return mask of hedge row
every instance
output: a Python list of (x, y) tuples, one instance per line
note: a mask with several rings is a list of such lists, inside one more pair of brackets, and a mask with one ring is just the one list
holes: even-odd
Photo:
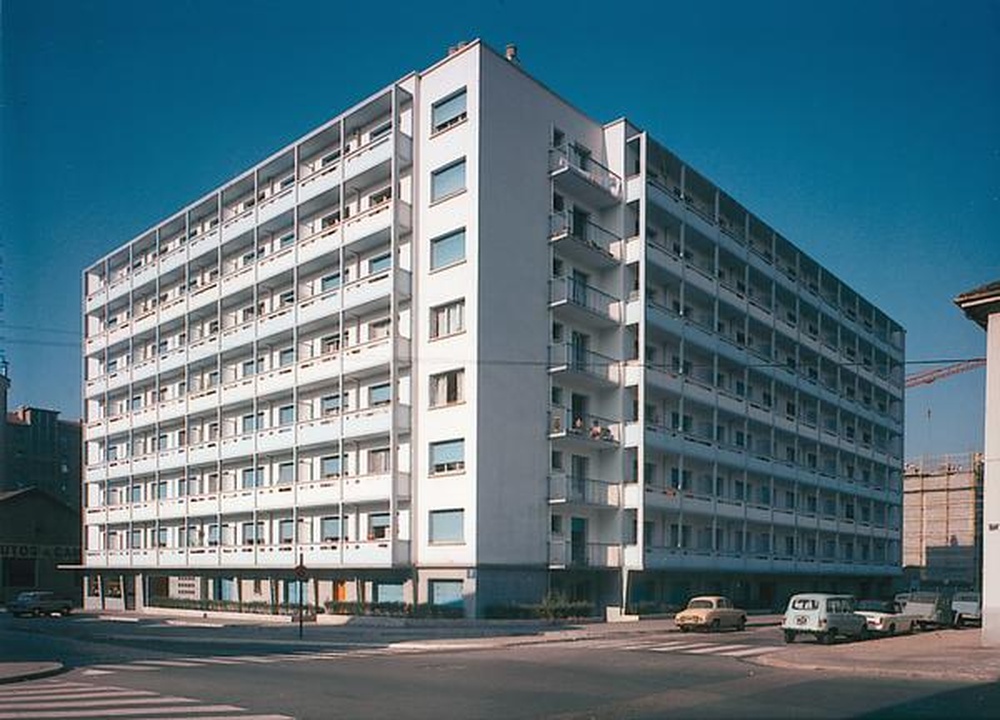
[[(299, 611), (299, 604), (273, 604), (263, 601), (257, 601), (241, 602), (229, 600), (199, 599), (160, 597), (151, 598), (150, 605), (164, 608), (209, 611), (231, 612), (268, 615), (296, 615)], [(324, 613), (324, 607), (307, 604), (302, 606), (307, 614)]]

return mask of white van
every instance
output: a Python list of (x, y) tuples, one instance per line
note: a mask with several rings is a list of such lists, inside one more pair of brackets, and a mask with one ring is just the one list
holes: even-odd
[(856, 607), (855, 597), (848, 595), (814, 593), (793, 595), (790, 599), (784, 615), (782, 626), (786, 643), (793, 643), (797, 635), (804, 634), (813, 635), (822, 644), (832, 643), (837, 636), (845, 636), (857, 639), (866, 639), (869, 635), (866, 621), (864, 617), (855, 613)]

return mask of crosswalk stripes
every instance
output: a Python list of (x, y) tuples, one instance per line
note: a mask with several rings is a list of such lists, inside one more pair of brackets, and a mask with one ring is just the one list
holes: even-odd
[(575, 644), (589, 648), (635, 652), (674, 653), (697, 655), (712, 655), (739, 658), (769, 653), (781, 649), (781, 645), (760, 645), (719, 640), (699, 640), (689, 639), (666, 641), (662, 639), (653, 638), (644, 640), (610, 639), (600, 639), (577, 641)]
[(172, 718), (192, 720), (292, 720), (288, 716), (277, 714), (257, 714), (236, 705), (208, 703), (194, 698), (160, 694), (152, 691), (71, 681), (42, 680), (21, 685), (0, 687), (0, 720), (43, 720), (67, 718), (147, 718), (151, 720), (168, 720)]

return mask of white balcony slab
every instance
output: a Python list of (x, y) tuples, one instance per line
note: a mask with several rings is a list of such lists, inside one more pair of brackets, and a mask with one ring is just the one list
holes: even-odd
[(254, 214), (252, 210), (247, 210), (240, 214), (225, 221), (222, 228), (222, 243), (235, 238), (251, 229), (254, 224)]
[(390, 160), (392, 153), (391, 134), (360, 148), (344, 158), (344, 178), (348, 179)]
[(183, 567), (187, 565), (187, 550), (176, 548), (160, 548), (157, 553), (157, 567)]
[(187, 461), (187, 453), (185, 447), (160, 451), (158, 455), (158, 469), (161, 471), (167, 471), (179, 469), (184, 467)]
[(216, 515), (219, 509), (219, 498), (217, 494), (209, 494), (205, 495), (193, 496), (188, 498), (188, 516), (211, 516)]
[(388, 236), (388, 232), (392, 225), (391, 202), (386, 202), (350, 219), (344, 221), (344, 243), (348, 244), (382, 233)]
[(290, 306), (273, 312), (257, 321), (257, 332), (258, 338), (264, 338), (282, 332), (289, 330), (295, 325), (295, 315), (293, 306)]
[(104, 436), (107, 434), (107, 430), (105, 422), (101, 420), (97, 420), (87, 424), (84, 430), (84, 436), (85, 440), (93, 440)]
[(226, 351), (246, 345), (252, 342), (254, 338), (255, 330), (254, 323), (250, 322), (245, 324), (228, 328), (222, 332), (221, 341), (221, 350)]
[(158, 271), (157, 264), (154, 262), (142, 266), (132, 273), (132, 280), (133, 288), (138, 289), (144, 285), (152, 282), (156, 278)]
[(345, 309), (356, 308), (389, 296), (392, 289), (392, 274), (387, 271), (360, 280), (343, 287), (343, 300)]
[(295, 247), (287, 247), (273, 254), (265, 256), (258, 263), (258, 280), (263, 280), (277, 275), (287, 271), (295, 267), (296, 262)]
[(343, 560), (345, 565), (359, 567), (390, 567), (393, 563), (392, 541), (358, 542), (346, 542), (343, 549)]
[(218, 459), (219, 455), (218, 442), (212, 441), (189, 447), (187, 454), (189, 464), (194, 465), (199, 464), (212, 463)]
[(298, 507), (311, 507), (324, 506), (338, 503), (340, 499), (340, 478), (330, 478), (301, 484), (297, 487), (296, 494)]
[(219, 556), (219, 565), (222, 567), (231, 567), (235, 568), (252, 567), (256, 564), (255, 552), (253, 546), (245, 547), (240, 547), (229, 546), (221, 548)]
[(122, 388), (128, 385), (132, 378), (131, 369), (126, 367), (107, 376), (106, 382), (107, 390), (111, 391)]
[(342, 478), (344, 502), (354, 503), (381, 500), (389, 500), (392, 493), (392, 476), (388, 474), (377, 474), (379, 475), (349, 476)]
[(254, 443), (252, 435), (246, 435), (227, 438), (222, 440), (221, 449), (221, 459), (226, 460), (247, 456), (252, 454), (254, 450)]
[(188, 310), (192, 311), (209, 306), (217, 302), (220, 296), (220, 283), (217, 281), (196, 289), (189, 294), (188, 301)]
[(161, 422), (173, 420), (184, 417), (186, 414), (187, 408), (186, 399), (181, 397), (160, 404), (159, 409), (159, 418)]
[(154, 454), (149, 454), (135, 458), (132, 462), (132, 472), (137, 475), (146, 474), (151, 474), (157, 470), (157, 456)]
[(188, 244), (188, 259), (193, 260), (218, 247), (220, 237), (218, 228), (214, 228), (190, 240)]
[(107, 301), (107, 287), (103, 287), (94, 291), (88, 295), (85, 301), (85, 311), (89, 313), (104, 305)]
[(288, 367), (280, 368), (258, 376), (257, 381), (257, 395), (261, 396), (292, 389), (295, 384), (295, 370), (293, 365)]
[(116, 551), (109, 551), (106, 555), (106, 567), (129, 567), (131, 564), (131, 553), (127, 550), (118, 550)]
[(293, 569), (298, 563), (298, 557), (292, 544), (279, 546), (270, 546), (258, 547), (256, 553), (256, 565), (261, 567)]
[(386, 434), (390, 431), (391, 417), (390, 406), (373, 408), (343, 415), (343, 433), (345, 438), (360, 438)]
[(105, 349), (107, 345), (107, 335), (103, 332), (97, 333), (99, 334), (88, 336), (84, 341), (84, 352), (88, 355), (92, 355)]
[(341, 290), (335, 290), (303, 300), (298, 306), (298, 320), (300, 324), (304, 324), (336, 315), (340, 311), (341, 303)]
[(145, 312), (132, 320), (133, 333), (137, 334), (152, 330), (157, 326), (158, 321), (156, 309)]
[[(159, 311), (159, 323), (162, 324), (184, 317), (188, 311), (187, 296), (182, 296), (169, 301), (160, 306)], [(136, 333), (140, 332), (136, 329)]]
[(189, 347), (188, 352), (188, 363), (191, 364), (196, 362), (213, 356), (219, 352), (219, 335), (213, 335), (198, 341)]
[(151, 425), (155, 423), (157, 418), (156, 406), (147, 406), (131, 414), (131, 425), (133, 429)]
[(295, 201), (294, 187), (290, 187), (259, 202), (257, 210), (258, 214), (258, 223), (263, 223), (289, 210), (294, 205)]
[(161, 500), (159, 503), (158, 515), (160, 519), (177, 519), (185, 516), (187, 507), (186, 497), (178, 497)]
[(107, 333), (107, 343), (109, 347), (119, 343), (126, 341), (129, 337), (131, 333), (131, 323), (127, 322), (118, 325), (112, 330)]
[(289, 509), (295, 506), (296, 502), (295, 497), (295, 487), (290, 484), (259, 488), (257, 491), (257, 508), (270, 510), (277, 509)]
[(340, 438), (340, 417), (330, 417), (300, 423), (297, 430), (297, 444), (301, 447), (311, 446), (328, 443)]
[(132, 521), (145, 521), (154, 520), (157, 515), (156, 510), (157, 510), (155, 502), (132, 503)]
[(227, 405), (248, 400), (254, 397), (255, 393), (255, 383), (253, 378), (247, 378), (224, 385), (221, 390), (222, 404)]
[[(344, 375), (356, 373), (390, 364), (392, 357), (392, 343), (389, 338), (351, 347), (342, 351), (343, 365)], [(404, 357), (409, 355), (404, 353)]]
[(102, 376), (86, 381), (85, 388), (85, 394), (88, 398), (103, 394), (107, 388), (107, 383), (106, 376)]
[(101, 464), (102, 465), (96, 465), (88, 466), (85, 470), (85, 478), (87, 482), (101, 481), (107, 479), (107, 469), (105, 465)]
[(305, 263), (333, 252), (341, 246), (343, 241), (342, 229), (339, 225), (306, 237), (300, 242), (297, 250), (299, 263)]
[(126, 275), (114, 281), (107, 287), (107, 301), (110, 302), (128, 294), (132, 287), (130, 275)]
[(119, 505), (117, 506), (112, 506), (108, 508), (107, 521), (110, 524), (117, 524), (129, 522), (131, 518), (131, 510), (129, 505)]
[(183, 367), (186, 363), (186, 347), (181, 347), (171, 351), (165, 355), (161, 355), (159, 362), (159, 373), (165, 373)]
[(110, 479), (126, 477), (132, 474), (132, 464), (130, 460), (126, 459), (126, 460), (109, 461), (106, 466), (107, 478)]
[(289, 426), (266, 430), (257, 434), (257, 451), (261, 453), (271, 453), (284, 450), (291, 450), (295, 444), (295, 434), (293, 424)]
[(299, 184), (299, 202), (302, 203), (320, 194), (337, 186), (339, 182), (339, 163), (337, 164), (331, 164), (321, 169), (302, 179)]
[(158, 273), (161, 275), (184, 265), (186, 261), (187, 252), (185, 247), (181, 246), (166, 254), (159, 257), (159, 264)]
[(189, 548), (188, 553), (188, 566), (202, 568), (216, 567), (220, 562), (220, 557), (221, 553), (219, 547), (200, 547), (196, 548)]
[(255, 279), (254, 265), (248, 265), (222, 277), (221, 282), (221, 291), (222, 295), (227, 296), (239, 291), (253, 286)]
[(151, 378), (157, 374), (157, 358), (149, 358), (138, 363), (132, 366), (132, 378), (133, 382), (137, 382)]
[(228, 513), (251, 513), (255, 506), (255, 490), (251, 488), (225, 492), (220, 494), (220, 505)]
[(316, 544), (300, 545), (300, 551), (302, 554), (304, 564), (308, 567), (319, 568), (341, 566), (344, 564), (343, 557), (343, 549), (341, 543), (324, 543)]
[(300, 363), (297, 372), (299, 386), (306, 385), (325, 381), (336, 376), (339, 371), (339, 354), (333, 353), (314, 358), (311, 358)]

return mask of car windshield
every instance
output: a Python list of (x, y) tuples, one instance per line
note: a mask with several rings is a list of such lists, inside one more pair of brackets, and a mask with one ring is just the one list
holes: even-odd
[(698, 599), (694, 600), (691, 600), (688, 605), (688, 609), (711, 609), (713, 605), (712, 601), (703, 599)]
[(36, 593), (30, 592), (21, 592), (16, 598), (16, 600), (21, 601), (26, 601), (34, 599), (36, 597)]
[(979, 602), (979, 595), (974, 593), (959, 593), (954, 596), (954, 600), (961, 602)]

